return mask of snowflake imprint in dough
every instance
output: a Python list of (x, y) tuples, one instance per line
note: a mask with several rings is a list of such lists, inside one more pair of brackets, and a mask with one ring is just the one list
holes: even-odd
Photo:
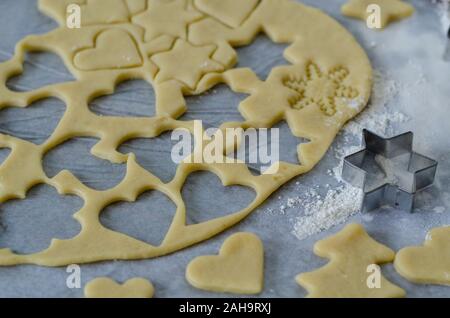
[(302, 78), (291, 76), (284, 80), (283, 84), (290, 89), (295, 91), (297, 95), (290, 99), (289, 103), (292, 108), (300, 110), (308, 106), (313, 105), (318, 106), (323, 113), (328, 116), (333, 116), (336, 112), (336, 98), (346, 98), (353, 99), (359, 95), (358, 91), (351, 87), (344, 85), (344, 81), (349, 74), (349, 70), (340, 66), (332, 69), (325, 75), (315, 63), (311, 62), (306, 67), (306, 75)]

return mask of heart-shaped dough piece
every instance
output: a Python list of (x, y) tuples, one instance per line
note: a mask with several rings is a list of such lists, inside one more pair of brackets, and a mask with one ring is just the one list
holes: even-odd
[(85, 297), (90, 298), (152, 298), (154, 294), (154, 288), (152, 284), (147, 280), (143, 278), (134, 278), (127, 281), (123, 284), (120, 284), (109, 278), (105, 277), (101, 277), (93, 280), (86, 284), (84, 291)]
[(209, 256), (200, 256), (191, 261), (186, 270), (186, 278), (190, 284), (197, 288), (210, 291), (221, 292), (226, 292), (240, 294), (257, 294), (261, 292), (263, 288), (264, 270), (264, 256), (263, 245), (259, 237), (251, 233), (238, 233), (229, 237), (221, 247), (219, 255)]
[(259, 0), (197, 0), (195, 3), (198, 9), (211, 16), (219, 20), (225, 24), (231, 27), (236, 28), (240, 26), (244, 21), (248, 17), (258, 4)]
[(400, 250), (396, 255), (394, 265), (398, 273), (412, 282), (426, 284), (438, 284), (450, 286), (450, 226), (443, 226), (445, 227), (435, 228), (430, 231), (423, 246), (418, 246), (406, 247)]
[(92, 70), (113, 69), (119, 69), (135, 67), (142, 65), (142, 59), (137, 48), (135, 43), (130, 35), (125, 31), (118, 29), (112, 29), (100, 33), (96, 39), (94, 48), (85, 49), (79, 52), (75, 55), (74, 62), (75, 66), (81, 70), (88, 71)]

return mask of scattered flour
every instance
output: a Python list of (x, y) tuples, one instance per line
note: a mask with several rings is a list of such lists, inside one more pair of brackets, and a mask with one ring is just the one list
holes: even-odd
[(322, 196), (314, 189), (309, 190), (303, 197), (288, 198), (280, 207), (280, 212), (284, 214), (286, 210), (295, 207), (304, 212), (295, 217), (292, 234), (301, 240), (344, 222), (359, 211), (363, 195), (362, 190), (346, 183), (341, 180), (342, 163), (344, 157), (361, 149), (362, 129), (368, 129), (378, 134), (388, 136), (396, 133), (395, 127), (409, 120), (405, 114), (393, 109), (395, 99), (402, 88), (400, 84), (390, 77), (388, 73), (379, 70), (375, 70), (372, 96), (369, 104), (362, 114), (347, 124), (336, 140), (332, 150), (339, 165), (327, 171), (328, 175), (334, 178), (338, 185), (337, 187), (326, 186), (327, 192)]
[(445, 207), (441, 206), (437, 207), (436, 206), (433, 210), (433, 212), (438, 213), (444, 213), (445, 211)]
[(343, 185), (334, 190), (329, 190), (324, 198), (321, 198), (311, 202), (307, 202), (303, 205), (306, 212), (304, 216), (298, 217), (294, 225), (293, 234), (300, 240), (304, 239), (314, 234), (330, 228), (338, 224), (342, 223), (352, 215), (359, 211), (362, 198), (362, 190), (348, 185)]
[(373, 89), (370, 103), (364, 111), (357, 117), (346, 125), (338, 138), (333, 148), (337, 160), (340, 163), (328, 173), (341, 181), (340, 177), (342, 169), (342, 163), (345, 156), (354, 153), (362, 148), (362, 133), (363, 129), (367, 129), (377, 134), (384, 136), (392, 136), (396, 132), (395, 127), (402, 123), (407, 122), (409, 119), (407, 115), (401, 112), (392, 110), (392, 104), (395, 99), (402, 88), (400, 84), (394, 80), (385, 72), (378, 70), (374, 70), (373, 81)]
[(355, 137), (361, 138), (361, 133), (364, 128), (382, 135), (389, 135), (393, 133), (393, 125), (399, 123), (405, 122), (409, 119), (405, 114), (400, 112), (391, 110), (390, 104), (397, 96), (401, 89), (401, 85), (390, 77), (387, 73), (375, 69), (373, 77), (373, 90), (370, 103), (369, 104), (364, 112), (346, 125), (343, 131), (344, 138)]

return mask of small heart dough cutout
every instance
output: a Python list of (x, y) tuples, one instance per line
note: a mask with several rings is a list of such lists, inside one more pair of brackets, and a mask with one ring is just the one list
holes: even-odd
[(154, 294), (154, 288), (152, 284), (147, 280), (143, 278), (134, 278), (129, 280), (122, 284), (120, 284), (109, 278), (105, 277), (101, 277), (93, 280), (86, 284), (84, 291), (85, 297), (90, 298), (152, 298)]
[(186, 270), (186, 278), (191, 285), (197, 288), (210, 291), (234, 293), (239, 294), (257, 294), (261, 292), (263, 288), (264, 270), (264, 254), (263, 245), (259, 237), (251, 233), (237, 233), (227, 238), (221, 248), (219, 255), (207, 256), (200, 256), (191, 261)]
[(111, 29), (103, 32), (99, 34), (95, 41), (95, 45), (93, 48), (89, 48), (82, 50), (75, 55), (74, 62), (75, 66), (81, 70), (89, 71), (93, 70), (112, 69), (121, 69), (142, 66), (142, 59), (136, 46), (136, 44), (128, 33), (119, 29)]

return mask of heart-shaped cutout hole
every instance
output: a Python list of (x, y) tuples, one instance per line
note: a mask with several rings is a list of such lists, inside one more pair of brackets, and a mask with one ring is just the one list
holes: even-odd
[(299, 165), (298, 148), (299, 144), (307, 143), (310, 141), (304, 138), (299, 138), (293, 135), (287, 123), (284, 121), (268, 129), (249, 129), (244, 132), (244, 136), (239, 148), (233, 153), (228, 156), (245, 162), (249, 168), (250, 172), (254, 175), (259, 175), (277, 162), (281, 161), (294, 164)]
[(84, 184), (92, 189), (101, 190), (111, 189), (121, 182), (125, 176), (126, 172), (126, 164), (117, 164), (95, 157), (90, 152), (99, 139), (82, 137), (84, 138), (73, 138), (52, 149), (44, 156), (43, 163), (44, 170), (48, 177), (53, 177), (63, 170), (68, 170)]
[(129, 80), (119, 84), (111, 95), (107, 95), (96, 98), (89, 103), (90, 110), (102, 116), (133, 117), (151, 117), (155, 115), (155, 95), (152, 86), (147, 82), (143, 80)]
[[(170, 131), (153, 138), (138, 138), (127, 141), (120, 146), (118, 150), (122, 153), (126, 154), (131, 153), (135, 153), (137, 162), (144, 168), (164, 182), (170, 182), (176, 174), (177, 164), (174, 159), (173, 152), (175, 150), (175, 146), (180, 142), (176, 140), (172, 140), (172, 131)], [(193, 151), (194, 143), (193, 137), (191, 136), (191, 148), (189, 154), (186, 148), (185, 153), (182, 153), (179, 160), (187, 156)]]
[(100, 216), (100, 221), (105, 227), (117, 232), (123, 233), (129, 236), (150, 244), (154, 246), (158, 246), (162, 243), (171, 224), (176, 211), (176, 205), (165, 195), (158, 191), (154, 190), (145, 192), (139, 196), (136, 202), (119, 202), (109, 206), (104, 209)]
[(244, 186), (236, 185), (228, 186), (224, 187), (220, 179), (215, 174), (208, 171), (197, 171), (188, 176), (182, 189), (182, 196), (186, 206), (187, 213), (186, 218), (187, 224), (196, 224), (204, 222), (237, 212), (247, 207), (254, 199), (256, 195), (253, 189)]
[(199, 95), (187, 96), (186, 101), (188, 108), (184, 115), (179, 119), (186, 121), (201, 120), (205, 127), (203, 128), (211, 127), (218, 128), (222, 123), (229, 122), (243, 122), (245, 120), (239, 112), (238, 107), (239, 103), (248, 95), (233, 92), (227, 85), (222, 84), (216, 86), (203, 94)]
[(72, 74), (68, 70), (60, 57), (54, 53), (48, 52), (27, 52), (24, 57), (23, 70), (21, 73), (7, 79), (6, 85), (11, 91), (22, 92), (35, 90), (45, 86), (73, 81), (75, 80)]
[(53, 133), (64, 114), (65, 110), (65, 104), (57, 98), (47, 98), (35, 102), (24, 108), (20, 107), (7, 107), (0, 110), (0, 133), (20, 138), (38, 145), (44, 143)]

